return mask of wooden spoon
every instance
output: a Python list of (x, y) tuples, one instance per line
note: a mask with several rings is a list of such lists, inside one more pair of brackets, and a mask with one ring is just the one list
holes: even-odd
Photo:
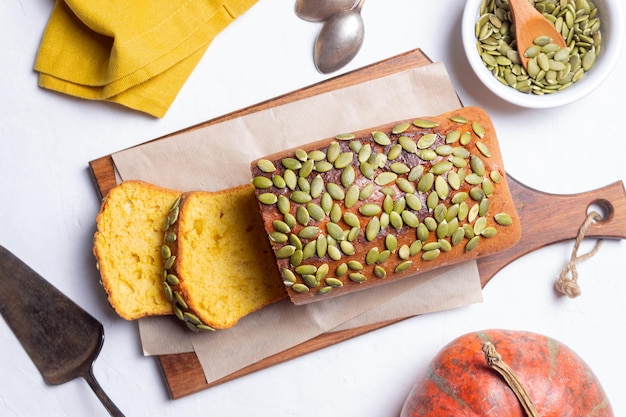
[(556, 44), (561, 48), (567, 47), (565, 41), (559, 32), (552, 23), (545, 18), (528, 0), (509, 0), (512, 18), (515, 28), (515, 32), (517, 47), (523, 67), (527, 69), (529, 58), (524, 56), (524, 52), (528, 48), (532, 46), (535, 39), (540, 36), (546, 36), (552, 39), (552, 43)]

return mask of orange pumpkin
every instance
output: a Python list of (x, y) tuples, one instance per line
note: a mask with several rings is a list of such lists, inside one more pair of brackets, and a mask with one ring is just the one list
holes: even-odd
[(587, 364), (574, 352), (562, 343), (546, 336), (530, 332), (490, 329), (464, 335), (454, 340), (442, 349), (433, 360), (423, 378), (415, 384), (408, 396), (401, 412), (401, 417), (450, 416), (477, 416), (526, 417), (527, 413), (516, 395), (503, 376), (488, 364), (483, 348), (484, 342), (491, 342), (505, 363), (512, 370), (541, 417), (562, 417), (569, 416), (610, 417), (614, 415), (609, 401), (599, 381)]

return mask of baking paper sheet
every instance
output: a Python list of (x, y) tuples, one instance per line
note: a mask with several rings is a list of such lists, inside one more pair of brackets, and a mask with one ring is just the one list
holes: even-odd
[[(443, 63), (434, 63), (271, 108), (217, 124), (203, 125), (112, 155), (120, 180), (138, 179), (182, 191), (193, 190), (215, 191), (236, 186), (250, 181), (250, 162), (262, 156), (341, 133), (363, 129), (398, 120), (439, 114), (461, 107)], [(232, 329), (195, 335), (171, 317), (154, 317), (138, 320), (145, 355), (158, 355), (195, 351), (209, 383), (219, 379), (269, 356), (274, 355), (326, 332), (352, 328), (374, 323), (454, 308), (482, 301), (481, 285), (476, 263), (468, 262), (356, 293), (302, 306), (295, 306), (287, 300), (280, 301), (244, 318)]]

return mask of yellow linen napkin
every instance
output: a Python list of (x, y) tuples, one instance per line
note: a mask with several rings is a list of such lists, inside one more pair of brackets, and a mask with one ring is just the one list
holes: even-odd
[(91, 100), (106, 100), (159, 117), (163, 117), (187, 79), (216, 35), (238, 17), (255, 4), (259, 0), (57, 0), (44, 33), (35, 64), (35, 70), (39, 72), (39, 85), (44, 88)]

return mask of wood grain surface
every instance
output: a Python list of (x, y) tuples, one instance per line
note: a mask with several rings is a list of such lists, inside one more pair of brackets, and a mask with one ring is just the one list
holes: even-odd
[[(587, 230), (586, 237), (594, 238), (626, 239), (626, 194), (623, 183), (619, 181), (599, 189), (578, 194), (566, 195), (548, 194), (525, 186), (509, 176), (509, 186), (522, 223), (522, 236), (520, 242), (510, 249), (478, 260), (478, 268), (483, 288), (495, 274), (511, 262), (527, 253), (553, 243), (570, 239), (575, 239), (592, 206), (602, 208), (603, 220), (595, 223)], [(217, 381), (207, 382), (195, 352), (157, 356), (172, 400), (180, 398), (332, 345), (397, 322), (393, 320), (346, 330), (326, 333), (242, 369)], [(300, 99), (431, 63), (427, 56), (420, 50), (416, 49), (360, 69), (217, 118), (191, 127), (184, 131), (196, 129)], [(117, 184), (112, 156), (108, 155), (89, 162), (90, 170), (101, 198)], [(180, 132), (154, 139), (161, 140)]]

